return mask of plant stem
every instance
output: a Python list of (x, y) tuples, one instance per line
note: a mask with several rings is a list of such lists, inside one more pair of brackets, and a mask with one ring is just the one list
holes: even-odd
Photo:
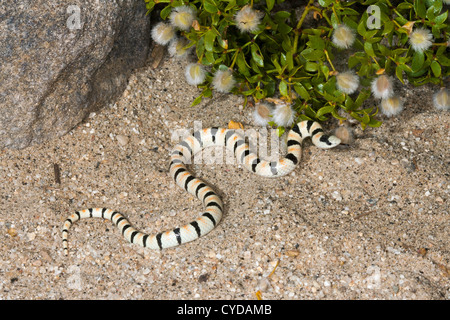
[(397, 25), (398, 28), (402, 28), (402, 25), (401, 27), (395, 19), (391, 20), (393, 21), (395, 25)]
[(322, 12), (322, 16), (327, 20), (328, 24), (332, 27), (332, 23), (330, 19), (326, 13), (326, 12), (324, 9)]
[(306, 17), (306, 16), (309, 11), (311, 6), (314, 2), (314, 0), (309, 0), (308, 4), (307, 4), (305, 9), (301, 17), (301, 18), (298, 23), (296, 28), (299, 29), (300, 29)]
[(444, 43), (434, 43), (431, 45), (436, 46), (447, 46), (448, 45), (447, 42), (442, 42)]
[(236, 62), (238, 54), (240, 51), (241, 50), (236, 50), (234, 55), (232, 63), (229, 68), (231, 69), (229, 70), (232, 70)]
[(340, 24), (341, 24), (339, 17), (336, 12), (335, 7), (333, 4), (332, 10), (335, 15), (339, 25)]
[(331, 67), (333, 71), (336, 71), (333, 64), (332, 63), (330, 58), (329, 57), (328, 52), (325, 48), (324, 51), (324, 52), (326, 56), (326, 58)]
[(298, 44), (299, 33), (306, 16), (311, 9), (311, 7), (314, 2), (314, 0), (309, 0), (308, 4), (307, 4), (303, 13), (296, 27), (295, 38), (294, 36), (293, 52), (296, 53)]
[(376, 57), (372, 57), (373, 60), (378, 67), (378, 70), (381, 69), (381, 68), (378, 62), (375, 58)]

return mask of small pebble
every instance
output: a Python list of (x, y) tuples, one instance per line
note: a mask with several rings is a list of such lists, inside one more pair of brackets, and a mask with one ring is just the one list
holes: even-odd
[(292, 257), (296, 257), (301, 253), (297, 250), (287, 250), (286, 253), (287, 256)]
[(12, 237), (16, 237), (18, 234), (19, 233), (15, 230), (17, 229), (11, 228), (9, 229), (8, 229), (7, 233)]
[(117, 135), (116, 138), (120, 145), (124, 146), (128, 144), (129, 140), (130, 139), (126, 136), (122, 135)]
[(435, 199), (435, 201), (440, 203), (444, 203), (444, 200), (439, 196), (438, 195)]
[(258, 290), (263, 291), (267, 291), (267, 290), (270, 286), (270, 280), (269, 282), (268, 278), (264, 277), (258, 282), (257, 288)]
[(41, 260), (37, 260), (33, 262), (32, 265), (37, 267), (42, 265), (42, 261)]

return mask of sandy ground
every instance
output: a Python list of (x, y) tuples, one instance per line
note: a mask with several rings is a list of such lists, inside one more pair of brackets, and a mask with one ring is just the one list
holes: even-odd
[[(362, 130), (355, 126), (355, 143), (330, 150), (320, 150), (305, 140), (302, 161), (293, 174), (279, 179), (266, 179), (255, 175), (236, 165), (218, 164), (192, 165), (193, 172), (210, 183), (223, 198), (225, 206), (224, 218), (217, 228), (197, 241), (161, 252), (148, 250), (126, 242), (108, 220), (90, 219), (77, 222), (70, 231), (70, 257), (63, 256), (61, 241), (62, 223), (71, 212), (90, 207), (108, 207), (126, 214), (135, 226), (147, 232), (159, 232), (192, 220), (202, 208), (200, 202), (175, 185), (168, 173), (169, 152), (173, 144), (172, 134), (178, 129), (192, 129), (196, 120), (204, 127), (228, 125), (229, 120), (239, 121), (247, 128), (252, 128), (251, 107), (242, 108), (243, 100), (235, 96), (219, 95), (194, 107), (189, 106), (200, 90), (186, 85), (183, 74), (183, 63), (165, 58), (158, 69), (146, 68), (135, 71), (121, 99), (90, 118), (64, 137), (22, 151), (0, 150), (0, 246), (0, 299), (255, 299), (258, 289), (263, 299), (450, 299), (449, 135), (450, 113), (435, 110), (431, 105), (429, 88), (405, 89), (398, 90), (405, 100), (405, 110), (399, 117), (386, 120), (381, 128)], [(60, 168), (60, 184), (55, 181), (54, 163)], [(337, 122), (331, 121), (324, 125), (327, 132), (337, 127)]]

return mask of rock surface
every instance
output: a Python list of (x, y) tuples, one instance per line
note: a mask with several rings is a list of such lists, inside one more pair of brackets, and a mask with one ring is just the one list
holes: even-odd
[(141, 67), (146, 60), (149, 43), (149, 18), (145, 16), (146, 11), (144, 2), (130, 0), (118, 2), (105, 0), (95, 1), (79, 0), (68, 3), (57, 1), (5, 0), (0, 7), (0, 120), (0, 148), (8, 147), (20, 149), (66, 133), (80, 122), (91, 112), (98, 109), (114, 99), (123, 91), (133, 68)]

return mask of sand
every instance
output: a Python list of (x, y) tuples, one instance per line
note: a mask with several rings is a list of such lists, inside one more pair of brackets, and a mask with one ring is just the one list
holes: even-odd
[[(246, 129), (256, 128), (252, 121), (253, 106), (243, 107), (243, 98), (220, 93), (194, 107), (189, 106), (200, 90), (185, 83), (182, 62), (165, 57), (158, 68), (149, 67), (134, 71), (126, 90), (118, 101), (94, 114), (65, 136), (24, 150), (0, 150), (0, 299), (256, 299), (258, 290), (262, 299), (450, 299), (449, 136), (450, 112), (437, 111), (431, 104), (432, 87), (400, 88), (398, 92), (405, 101), (405, 110), (395, 118), (380, 117), (384, 122), (382, 127), (362, 129), (353, 125), (355, 140), (351, 145), (323, 151), (305, 140), (302, 161), (292, 174), (278, 179), (261, 178), (234, 164), (204, 163), (192, 165), (192, 171), (212, 185), (223, 198), (225, 209), (223, 220), (211, 233), (191, 243), (158, 252), (129, 244), (109, 221), (90, 219), (77, 222), (70, 231), (70, 255), (65, 257), (62, 250), (61, 231), (63, 222), (70, 213), (89, 207), (107, 207), (124, 213), (135, 226), (147, 232), (160, 232), (190, 221), (202, 210), (200, 202), (175, 185), (168, 172), (169, 153), (181, 129), (193, 130), (194, 126), (226, 126), (230, 120), (241, 122)], [(335, 120), (323, 124), (328, 132), (339, 126)]]

